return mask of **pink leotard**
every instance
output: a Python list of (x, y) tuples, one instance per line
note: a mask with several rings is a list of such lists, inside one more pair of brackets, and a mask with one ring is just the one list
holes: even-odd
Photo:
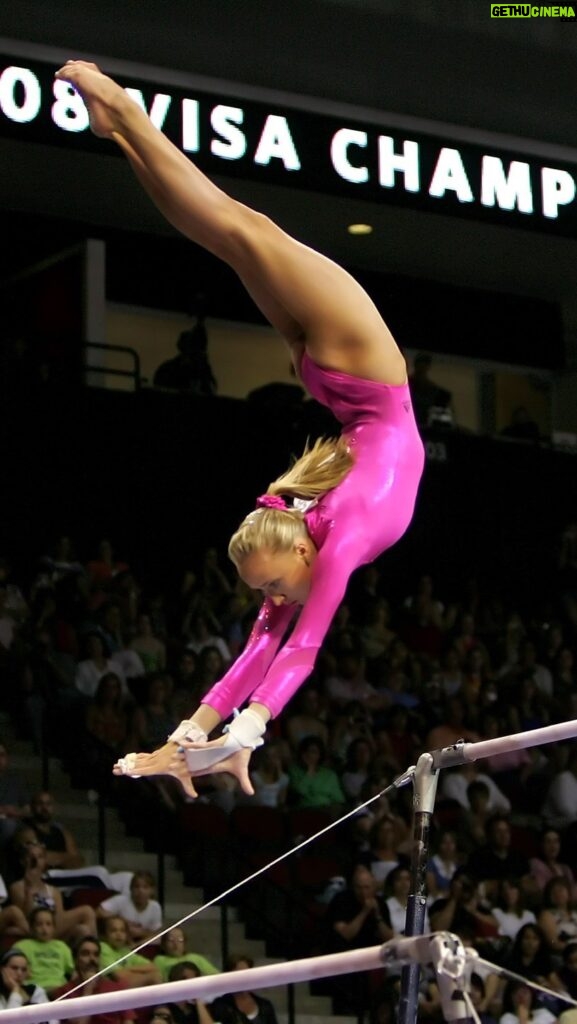
[(202, 699), (224, 719), (249, 698), (264, 705), (276, 717), (311, 672), (318, 651), (344, 594), (352, 571), (371, 561), (401, 538), (411, 520), (424, 463), (423, 447), (415, 422), (408, 385), (391, 386), (320, 368), (304, 353), (300, 373), (310, 395), (329, 408), (340, 422), (355, 460), (352, 469), (337, 487), (323, 495), (305, 514), (306, 527), (319, 553), (313, 564), (311, 590), (288, 641), (278, 650), (297, 609), (294, 604), (276, 606), (268, 596), (264, 601), (244, 651), (223, 678)]

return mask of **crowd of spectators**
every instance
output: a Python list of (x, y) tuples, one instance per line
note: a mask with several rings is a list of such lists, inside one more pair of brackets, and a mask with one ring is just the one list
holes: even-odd
[[(556, 594), (545, 603), (524, 593), (515, 605), (468, 582), (461, 595), (444, 595), (443, 583), (424, 574), (393, 600), (379, 563), (359, 569), (324, 641), (311, 678), (269, 729), (265, 745), (254, 753), (251, 768), (255, 797), (245, 797), (226, 774), (197, 779), (200, 800), (229, 813), (248, 802), (289, 814), (292, 809), (313, 809), (334, 818), (379, 794), (425, 750), (521, 731), (577, 717), (577, 532), (571, 525), (561, 537)], [(212, 548), (169, 592), (153, 586), (103, 539), (93, 559), (79, 559), (69, 538), (61, 536), (28, 581), (14, 579), (7, 559), (0, 560), (0, 662), (3, 710), (38, 749), (44, 744), (83, 775), (86, 785), (115, 799), (114, 761), (127, 750), (154, 750), (242, 652), (260, 603)], [(498, 755), (479, 763), (444, 771), (440, 779), (428, 872), (427, 926), (453, 931), (489, 959), (558, 992), (577, 992), (577, 865), (574, 854), (577, 825), (577, 743), (567, 742)], [(49, 851), (50, 809), (41, 793), (32, 809), (21, 781), (8, 769), (8, 753), (0, 744), (0, 827), (8, 889), (0, 931), (21, 941), (20, 958), (29, 943), (92, 940), (94, 948), (80, 948), (89, 965), (112, 950), (127, 950), (158, 927), (158, 920), (135, 927), (126, 915), (127, 895), (99, 908), (60, 906), (45, 877), (48, 866), (72, 867), (79, 854), (70, 836), (59, 851)], [(410, 884), (411, 792), (406, 786), (357, 811), (339, 848), (340, 872), (320, 893), (316, 950), (349, 949), (402, 933)], [(550, 997), (535, 997), (531, 1012), (524, 997), (490, 973), (475, 979), (475, 1000), (485, 1022), (523, 1020), (542, 1009), (555, 1019), (564, 1007)], [(165, 948), (158, 964), (127, 961), (115, 985), (175, 969), (174, 948)], [(433, 979), (424, 974), (421, 996), (421, 1016), (441, 1021), (440, 999)], [(187, 800), (175, 781), (166, 779), (148, 785), (159, 786), (166, 806), (176, 815)], [(398, 979), (387, 978), (374, 1019), (385, 1018), (398, 996)], [(15, 869), (14, 841), (27, 828), (32, 828)], [(164, 1019), (180, 1024), (191, 1010), (168, 1008)], [(87, 969), (77, 961), (63, 960), (64, 975)], [(29, 981), (50, 993), (58, 987), (32, 975)], [(134, 878), (145, 891), (145, 905), (151, 902), (150, 880)], [(198, 960), (189, 962), (190, 970), (207, 970)], [(197, 1008), (197, 1020), (206, 1024), (205, 1009)], [(1, 969), (4, 986), (12, 968)]]

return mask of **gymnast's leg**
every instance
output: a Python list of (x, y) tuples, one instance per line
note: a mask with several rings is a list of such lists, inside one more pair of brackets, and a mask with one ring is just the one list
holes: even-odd
[(341, 267), (287, 235), (267, 217), (234, 200), (216, 186), (152, 124), (146, 114), (118, 85), (101, 73), (95, 65), (72, 60), (56, 74), (76, 87), (87, 104), (95, 133), (113, 139), (124, 152), (142, 184), (162, 213), (178, 230), (228, 263), (238, 274), (264, 314), (291, 346), (303, 342), (311, 358), (326, 367), (392, 384), (403, 384), (407, 376), (404, 360), (375, 306), (357, 282)]

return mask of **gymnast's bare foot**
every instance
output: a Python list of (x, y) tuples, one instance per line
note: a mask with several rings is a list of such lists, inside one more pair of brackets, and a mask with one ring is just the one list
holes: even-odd
[(68, 82), (78, 91), (89, 111), (91, 130), (98, 136), (110, 138), (122, 131), (122, 111), (126, 108), (126, 104), (133, 102), (119, 85), (102, 73), (96, 64), (84, 61), (76, 61), (70, 60), (56, 72), (55, 78)]

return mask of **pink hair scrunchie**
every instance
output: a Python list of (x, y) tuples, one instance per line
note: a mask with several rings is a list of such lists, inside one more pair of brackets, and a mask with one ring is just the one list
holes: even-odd
[(257, 498), (256, 505), (257, 508), (272, 508), (280, 510), (287, 510), (287, 505), (283, 498), (279, 495), (264, 494)]

